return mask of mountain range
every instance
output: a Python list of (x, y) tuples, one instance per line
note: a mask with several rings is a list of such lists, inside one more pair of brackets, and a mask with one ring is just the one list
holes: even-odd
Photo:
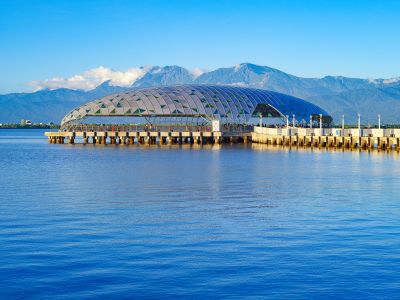
[(15, 93), (0, 95), (0, 123), (17, 122), (21, 119), (29, 119), (35, 122), (53, 122), (58, 123), (67, 112), (85, 102), (110, 94), (137, 88), (164, 85), (187, 84), (213, 84), (232, 85), (265, 89), (295, 96), (309, 101), (323, 108), (331, 114), (338, 124), (344, 114), (347, 123), (356, 123), (357, 113), (361, 114), (363, 124), (373, 124), (377, 122), (377, 114), (381, 114), (383, 124), (400, 124), (400, 78), (384, 79), (364, 79), (339, 76), (328, 76), (321, 78), (305, 78), (291, 75), (277, 69), (248, 63), (243, 63), (233, 67), (221, 68), (195, 76), (186, 69), (178, 66), (151, 67), (143, 76), (139, 78), (128, 87), (112, 86), (109, 81), (105, 81), (94, 89), (87, 91), (62, 88), (51, 90), (42, 90), (31, 93)]

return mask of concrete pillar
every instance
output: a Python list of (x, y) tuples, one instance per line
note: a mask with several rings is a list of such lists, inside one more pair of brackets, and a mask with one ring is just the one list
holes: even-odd
[(387, 146), (388, 142), (387, 144), (387, 138), (385, 137), (380, 137), (379, 140), (379, 148), (382, 150), (387, 150), (388, 147)]
[(350, 148), (351, 146), (351, 138), (349, 137), (350, 138), (346, 138), (344, 142), (344, 148)]
[(303, 147), (305, 144), (305, 136), (301, 136), (298, 143), (300, 147), (301, 145)]
[(327, 136), (322, 136), (321, 139), (321, 147), (327, 147)]
[(352, 148), (354, 148), (354, 149), (359, 147), (360, 143), (360, 137), (352, 137)]
[(369, 138), (361, 137), (360, 140), (361, 140), (360, 143), (360, 148), (366, 150), (368, 147), (368, 142)]
[(319, 137), (313, 136), (312, 139), (312, 147), (318, 147), (319, 145)]
[(370, 137), (368, 137), (368, 149), (370, 149), (370, 150), (374, 148), (374, 138)]
[(296, 140), (296, 136), (290, 136), (290, 146), (291, 146), (295, 145), (297, 141)]
[(342, 147), (343, 149), (344, 145), (344, 138), (342, 135), (341, 137), (337, 137), (338, 141), (338, 147)]

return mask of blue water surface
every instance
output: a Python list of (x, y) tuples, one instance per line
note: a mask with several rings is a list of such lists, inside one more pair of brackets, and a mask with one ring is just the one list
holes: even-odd
[(397, 299), (400, 295), (400, 157), (398, 153), (375, 152), (277, 149), (260, 145), (192, 146), (55, 145), (47, 143), (42, 130), (0, 130), (0, 299), (138, 299), (142, 298), (231, 299), (249, 298), (254, 299)]

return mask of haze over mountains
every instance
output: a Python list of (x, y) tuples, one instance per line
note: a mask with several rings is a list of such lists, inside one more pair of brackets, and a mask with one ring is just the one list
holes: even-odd
[(17, 122), (21, 119), (30, 119), (35, 122), (51, 122), (59, 123), (62, 117), (70, 110), (81, 104), (105, 95), (135, 88), (163, 85), (186, 84), (190, 83), (203, 84), (221, 84), (266, 89), (291, 95), (305, 99), (320, 106), (329, 112), (338, 123), (344, 113), (347, 122), (356, 122), (357, 113), (361, 113), (363, 124), (376, 123), (378, 112), (382, 117), (382, 122), (387, 124), (400, 123), (400, 78), (370, 80), (337, 76), (328, 76), (321, 78), (304, 78), (288, 74), (279, 70), (265, 66), (244, 63), (233, 67), (221, 68), (196, 76), (184, 68), (177, 66), (155, 67), (149, 68), (143, 76), (137, 79), (128, 87), (115, 86), (106, 81), (92, 90), (87, 91), (62, 88), (51, 90), (43, 90), (31, 93), (16, 93), (0, 95), (0, 123)]

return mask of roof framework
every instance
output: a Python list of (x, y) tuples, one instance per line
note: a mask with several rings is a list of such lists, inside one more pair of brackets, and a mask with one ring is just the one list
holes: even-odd
[[(327, 112), (315, 105), (301, 99), (275, 92), (265, 90), (230, 86), (208, 85), (182, 85), (166, 87), (154, 87), (134, 90), (123, 93), (109, 95), (87, 103), (69, 112), (62, 120), (62, 125), (78, 123), (83, 123), (87, 117), (128, 117), (161, 118), (165, 119), (181, 117), (180, 119), (200, 118), (209, 120), (216, 119), (220, 120), (222, 124), (246, 124), (252, 117), (263, 112), (273, 117), (279, 116), (283, 117), (295, 115), (298, 120), (307, 120), (312, 115), (323, 115), (323, 117), (330, 118)], [(260, 104), (266, 104), (263, 108)]]

